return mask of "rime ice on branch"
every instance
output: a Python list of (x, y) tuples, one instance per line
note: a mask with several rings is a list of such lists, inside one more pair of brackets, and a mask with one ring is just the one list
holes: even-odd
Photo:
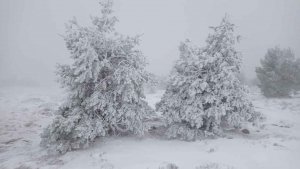
[(42, 135), (42, 145), (60, 152), (64, 153), (71, 150), (89, 146), (93, 142), (96, 137), (124, 133), (133, 133), (141, 137), (148, 128), (144, 121), (153, 111), (144, 100), (143, 86), (149, 79), (149, 75), (145, 70), (146, 62), (145, 58), (140, 50), (136, 48), (139, 42), (139, 37), (125, 37), (116, 32), (114, 28), (117, 18), (112, 15), (112, 0), (106, 0), (100, 2), (102, 17), (92, 17), (92, 26), (88, 27), (80, 26), (75, 19), (69, 22), (66, 27), (66, 34), (64, 38), (68, 50), (70, 51), (73, 62), (71, 65), (59, 65), (57, 73), (60, 78), (61, 84), (67, 89), (69, 94), (68, 99), (60, 108), (58, 115), (54, 120), (52, 124), (47, 127)]
[(229, 22), (226, 16), (218, 27), (211, 27), (214, 33), (209, 35), (206, 41), (207, 45), (203, 48), (198, 48), (192, 45), (189, 40), (182, 43), (179, 48), (180, 52), (180, 58), (176, 63), (171, 74), (171, 78), (166, 91), (161, 100), (156, 106), (158, 111), (161, 111), (167, 122), (168, 129), (166, 134), (170, 138), (175, 138), (179, 137), (186, 140), (193, 140), (200, 136), (211, 134), (213, 135), (222, 132), (222, 129), (230, 127), (239, 127), (244, 122), (253, 122), (258, 118), (259, 113), (255, 112), (252, 104), (248, 98), (245, 88), (236, 77), (240, 70), (241, 60), (241, 55), (235, 49), (235, 45), (239, 37), (234, 35), (234, 25)]

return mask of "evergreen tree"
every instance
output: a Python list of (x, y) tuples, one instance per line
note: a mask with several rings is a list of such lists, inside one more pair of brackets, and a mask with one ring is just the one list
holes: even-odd
[(63, 153), (71, 150), (89, 146), (93, 142), (96, 137), (122, 133), (131, 133), (142, 136), (149, 127), (143, 122), (153, 111), (144, 100), (143, 86), (149, 79), (149, 75), (144, 69), (146, 65), (145, 58), (141, 52), (136, 47), (139, 42), (139, 37), (124, 37), (115, 31), (114, 26), (117, 21), (116, 17), (112, 16), (112, 0), (100, 2), (102, 17), (92, 17), (92, 26), (88, 27), (80, 26), (74, 18), (67, 26), (66, 34), (64, 38), (67, 47), (70, 52), (73, 63), (70, 65), (60, 65), (57, 72), (60, 78), (62, 85), (67, 89), (69, 94), (66, 102), (60, 108), (57, 116), (52, 123), (47, 127), (42, 135), (42, 145)]
[(180, 58), (175, 64), (168, 87), (161, 100), (156, 106), (157, 110), (162, 112), (167, 122), (168, 128), (166, 133), (169, 138), (175, 138), (179, 137), (183, 139), (190, 140), (196, 139), (199, 136), (204, 136), (217, 134), (222, 131), (225, 127), (240, 127), (243, 122), (251, 121), (252, 122), (259, 117), (259, 113), (255, 112), (251, 103), (247, 96), (247, 92), (244, 87), (237, 78), (237, 75), (240, 71), (241, 57), (234, 47), (238, 38), (234, 34), (234, 25), (230, 23), (226, 16), (218, 27), (211, 27), (214, 33), (208, 36), (206, 41), (207, 45), (203, 48), (193, 47), (189, 41), (181, 44), (179, 48), (180, 52)]
[(263, 60), (261, 60), (261, 67), (256, 67), (256, 73), (259, 80), (259, 86), (263, 94), (267, 97), (285, 97), (289, 96), (292, 92), (300, 89), (300, 59), (296, 59), (294, 53), (289, 49), (281, 49), (278, 47), (274, 47), (276, 48), (269, 49), (266, 54)]

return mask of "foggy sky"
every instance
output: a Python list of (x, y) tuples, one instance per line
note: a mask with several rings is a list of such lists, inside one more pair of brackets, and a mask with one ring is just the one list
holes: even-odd
[[(191, 39), (196, 44), (202, 47), (209, 32), (209, 26), (218, 25), (227, 12), (231, 20), (237, 27), (237, 33), (242, 36), (242, 40), (237, 49), (243, 53), (243, 72), (249, 79), (255, 77), (255, 68), (268, 49), (275, 46), (279, 46), (283, 48), (290, 47), (299, 58), (300, 52), (300, 0), (176, 0), (115, 0), (114, 5), (115, 14), (120, 21), (117, 25), (117, 30), (122, 33), (131, 35), (142, 34), (141, 49), (147, 57), (149, 64), (147, 69), (151, 72), (160, 75), (168, 75), (174, 62), (178, 57), (178, 44), (187, 38)], [(54, 72), (56, 63), (67, 63), (69, 59), (69, 54), (65, 47), (64, 40), (58, 35), (64, 33), (64, 23), (75, 16), (82, 25), (90, 24), (89, 16), (100, 14), (98, 0), (0, 0), (0, 81), (23, 80), (30, 80), (42, 84), (54, 84)]]

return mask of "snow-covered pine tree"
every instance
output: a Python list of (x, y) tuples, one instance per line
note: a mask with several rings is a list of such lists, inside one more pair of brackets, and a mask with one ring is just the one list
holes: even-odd
[(72, 20), (67, 26), (66, 34), (64, 38), (68, 50), (70, 51), (73, 62), (71, 65), (62, 65), (58, 66), (58, 74), (62, 84), (67, 90), (69, 94), (65, 104), (59, 108), (58, 115), (51, 124), (47, 127), (42, 135), (42, 145), (55, 150), (61, 153), (72, 150), (88, 146), (93, 142), (96, 137), (122, 133), (132, 133), (141, 136), (149, 128), (143, 121), (154, 112), (144, 100), (143, 86), (149, 79), (149, 74), (145, 71), (146, 61), (141, 51), (136, 48), (139, 42), (139, 37), (124, 37), (115, 31), (114, 26), (117, 21), (116, 17), (112, 16), (112, 0), (105, 0), (100, 2), (102, 17), (92, 17), (92, 27), (84, 27), (79, 25), (76, 20)]
[(206, 41), (207, 45), (203, 48), (197, 48), (192, 46), (189, 41), (185, 42), (180, 45), (180, 59), (175, 63), (168, 86), (161, 100), (156, 106), (157, 110), (162, 112), (167, 122), (168, 128), (166, 134), (169, 138), (179, 138), (187, 140), (193, 140), (200, 136), (204, 136), (217, 134), (225, 128), (232, 127), (240, 127), (241, 123), (249, 121), (252, 122), (259, 117), (259, 113), (255, 112), (251, 103), (247, 96), (247, 92), (242, 84), (238, 80), (237, 75), (240, 71), (241, 59), (240, 53), (235, 50), (235, 45), (238, 37), (234, 35), (234, 25), (229, 22), (227, 17), (224, 17), (220, 25), (216, 27), (211, 27), (214, 33), (209, 35)]
[(294, 91), (300, 90), (300, 58), (297, 59), (291, 49), (281, 49), (278, 47), (268, 49), (268, 50), (265, 56), (261, 61), (261, 66), (256, 68), (256, 73), (259, 80), (259, 86), (264, 96), (269, 97), (288, 97)]

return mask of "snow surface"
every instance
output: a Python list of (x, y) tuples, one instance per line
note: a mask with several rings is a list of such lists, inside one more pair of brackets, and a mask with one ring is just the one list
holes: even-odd
[[(8, 87), (0, 89), (0, 169), (33, 169), (37, 168), (46, 169), (54, 169), (58, 168), (69, 169), (81, 169), (85, 168), (98, 169), (156, 169), (168, 163), (176, 164), (181, 169), (221, 169), (296, 169), (300, 168), (300, 97), (289, 98), (285, 99), (265, 99), (256, 89), (251, 90), (251, 97), (256, 109), (265, 115), (266, 120), (257, 127), (249, 126), (250, 134), (244, 134), (239, 131), (229, 132), (226, 137), (222, 138), (201, 140), (193, 142), (188, 142), (176, 140), (168, 140), (157, 138), (153, 136), (148, 136), (144, 138), (126, 137), (113, 137), (102, 139), (98, 139), (94, 146), (84, 150), (70, 152), (62, 156), (51, 154), (39, 146), (40, 138), (40, 134), (45, 126), (50, 123), (54, 116), (55, 111), (63, 100), (64, 96), (62, 91), (54, 88), (25, 88)], [(159, 91), (156, 93), (146, 95), (150, 106), (154, 106), (159, 100), (162, 95), (163, 91)]]

